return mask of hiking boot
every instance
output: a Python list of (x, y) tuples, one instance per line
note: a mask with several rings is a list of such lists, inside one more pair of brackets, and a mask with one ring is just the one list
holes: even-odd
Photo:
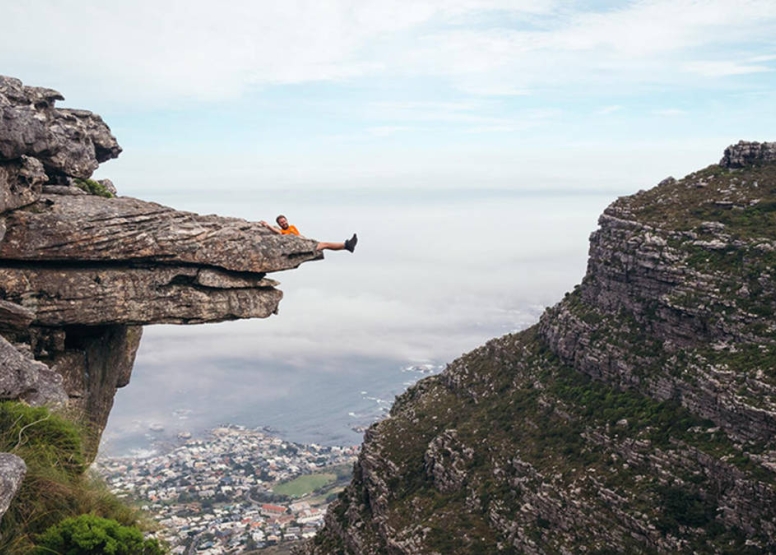
[(358, 240), (357, 235), (354, 233), (352, 237), (344, 242), (345, 248), (347, 250), (352, 253), (353, 253), (357, 244)]

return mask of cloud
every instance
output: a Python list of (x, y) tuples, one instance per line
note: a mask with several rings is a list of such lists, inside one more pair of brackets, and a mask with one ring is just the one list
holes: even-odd
[(653, 110), (652, 114), (660, 116), (673, 117), (686, 115), (688, 113), (684, 110), (671, 108), (661, 109)]
[(757, 63), (768, 62), (776, 60), (776, 55), (757, 55), (759, 56), (754, 56), (750, 58), (749, 58), (748, 62), (751, 63)]
[(378, 137), (385, 137), (412, 130), (412, 127), (402, 126), (379, 126), (368, 129), (368, 133), (373, 136)]
[[(735, 61), (697, 61), (686, 64), (687, 71), (706, 77), (724, 77), (728, 76), (767, 72), (773, 71), (773, 68), (766, 65)], [(764, 59), (760, 58), (761, 61), (770, 61), (770, 59)]]
[(618, 105), (607, 106), (599, 109), (594, 113), (597, 115), (607, 115), (622, 111), (624, 106)]
[(768, 51), (749, 63), (711, 61), (710, 52), (772, 49), (776, 6), (771, 0), (728, 1), (660, 0), (626, 2), (613, 9), (583, 11), (559, 2), (536, 0), (517, 1), (367, 0), (355, 3), (340, 1), (258, 2), (239, 0), (217, 5), (199, 0), (140, 0), (130, 3), (109, 3), (92, 0), (63, 0), (56, 2), (18, 2), (4, 8), (4, 31), (0, 40), (0, 67), (32, 84), (53, 86), (75, 96), (99, 95), (128, 105), (165, 105), (239, 98), (250, 91), (279, 85), (349, 81), (365, 78), (413, 78), (434, 76), (471, 95), (521, 97), (549, 86), (600, 81), (624, 85), (643, 82), (671, 83), (686, 70), (697, 76), (726, 76), (765, 71), (773, 58)]
[(462, 127), (468, 132), (497, 132), (521, 130), (535, 125), (537, 121), (548, 118), (552, 110), (527, 110), (519, 117), (504, 117), (498, 105), (483, 101), (450, 102), (438, 101), (383, 101), (366, 104), (363, 116), (370, 120), (418, 124), (412, 128), (406, 125), (386, 125), (370, 129), (371, 135), (384, 136), (402, 131), (425, 129), (432, 127)]
[(383, 101), (370, 103), (368, 107), (370, 115), (383, 117), (387, 119), (405, 119), (416, 120), (423, 119), (438, 120), (442, 119), (463, 120), (470, 121), (471, 114), (481, 111), (486, 103), (480, 101), (471, 100), (467, 101)]
[(730, 44), (768, 39), (776, 12), (774, 4), (766, 0), (731, 3), (726, 0), (656, 0), (650, 1), (629, 2), (614, 10), (603, 12), (591, 12), (574, 14), (570, 19), (570, 24), (553, 37), (552, 43), (570, 50), (609, 51), (611, 56), (625, 56), (632, 60), (662, 53), (682, 53), (689, 54), (689, 50), (714, 44)]
[[(137, 102), (166, 99), (201, 100), (235, 98), (251, 87), (342, 79), (381, 72), (392, 62), (379, 47), (379, 43), (434, 20), (456, 19), (483, 9), (504, 9), (531, 12), (542, 11), (548, 2), (533, 0), (518, 2), (454, 2), (365, 0), (361, 2), (258, 2), (239, 0), (217, 5), (200, 0), (140, 0), (130, 3), (108, 3), (89, 0), (63, 0), (59, 2), (21, 3), (5, 8), (0, 65), (46, 84), (54, 74), (56, 82), (68, 82), (67, 90), (81, 80), (92, 86), (100, 86), (102, 93)], [(45, 35), (46, 40), (29, 40), (34, 33)], [(373, 44), (378, 44), (378, 53), (370, 52)]]
[(416, 67), (418, 72), (445, 75), (460, 83), (461, 90), (473, 91), (470, 82), (480, 78), (486, 81), (496, 78), (501, 89), (535, 93), (549, 87), (595, 84), (610, 87), (612, 92), (627, 90), (644, 83), (657, 83), (668, 86), (687, 85), (690, 80), (685, 71), (688, 66), (697, 70), (694, 75), (717, 76), (726, 71), (731, 75), (764, 70), (762, 65), (712, 65), (702, 59), (710, 51), (746, 51), (756, 45), (772, 49), (776, 4), (765, 2), (732, 3), (724, 1), (697, 2), (691, 1), (630, 2), (615, 10), (596, 12), (558, 12), (541, 27), (531, 28), (443, 30), (419, 39), (419, 48), (405, 61), (408, 67)]
[(525, 89), (521, 89), (509, 83), (504, 83), (498, 75), (490, 75), (486, 76), (477, 76), (477, 78), (468, 80), (464, 78), (458, 83), (457, 88), (461, 91), (468, 94), (476, 96), (515, 97), (529, 96), (532, 91)]

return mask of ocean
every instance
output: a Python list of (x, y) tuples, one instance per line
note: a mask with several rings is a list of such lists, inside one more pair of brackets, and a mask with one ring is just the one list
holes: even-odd
[[(444, 365), (427, 363), (419, 365), (398, 366), (392, 361), (362, 361), (353, 364), (349, 371), (318, 374), (297, 369), (272, 369), (286, 374), (293, 383), (285, 392), (255, 403), (245, 402), (237, 404), (228, 402), (234, 394), (228, 386), (206, 395), (184, 390), (177, 390), (164, 395), (164, 401), (149, 400), (149, 406), (137, 411), (138, 401), (133, 399), (130, 405), (121, 401), (121, 391), (102, 441), (100, 453), (106, 456), (148, 455), (162, 451), (190, 434), (196, 436), (222, 424), (237, 424), (252, 428), (260, 428), (289, 441), (305, 444), (336, 445), (360, 445), (365, 428), (386, 416), (396, 397), (418, 380), (442, 371)], [(141, 378), (132, 386), (143, 389), (155, 387)], [(262, 371), (255, 368), (254, 387), (260, 387)], [(251, 397), (250, 388), (239, 386), (248, 401)], [(162, 412), (151, 407), (159, 402), (166, 404)]]

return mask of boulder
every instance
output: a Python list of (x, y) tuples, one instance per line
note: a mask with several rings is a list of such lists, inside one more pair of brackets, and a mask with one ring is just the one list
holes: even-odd
[(51, 371), (47, 365), (27, 357), (2, 336), (0, 336), (0, 386), (0, 399), (20, 399), (32, 405), (49, 405), (53, 407), (60, 407), (67, 402), (68, 397), (64, 389), (62, 378), (58, 373)]
[(20, 457), (9, 453), (0, 453), (0, 519), (5, 514), (18, 491), (26, 474), (26, 465)]
[(0, 335), (0, 367), (2, 371), (0, 375), (0, 400), (17, 399), (32, 388), (38, 379), (38, 372), (42, 363), (37, 363), (26, 358), (9, 342)]

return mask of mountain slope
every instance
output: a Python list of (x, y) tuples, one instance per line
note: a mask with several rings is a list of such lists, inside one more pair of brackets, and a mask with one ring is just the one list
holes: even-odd
[(773, 143), (740, 143), (726, 150), (722, 163), (614, 202), (600, 218), (600, 228), (592, 235), (588, 272), (582, 283), (530, 329), (494, 340), (451, 363), (443, 374), (422, 381), (397, 400), (389, 418), (369, 429), (352, 483), (329, 513), (325, 529), (303, 551), (316, 554), (637, 553), (759, 553), (776, 551), (776, 452), (774, 448), (776, 388), (776, 299), (772, 269), (776, 256), (776, 149)]

